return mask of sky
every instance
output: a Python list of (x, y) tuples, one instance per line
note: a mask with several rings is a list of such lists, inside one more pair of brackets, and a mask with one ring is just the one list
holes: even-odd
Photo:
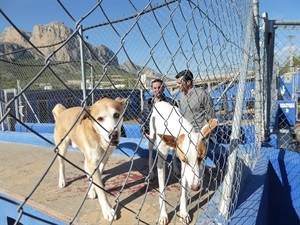
[[(45, 25), (55, 21), (61, 21), (74, 30), (76, 27), (76, 22), (86, 15), (96, 4), (98, 0), (59, 0), (69, 12), (71, 16), (68, 15), (59, 4), (58, 0), (0, 0), (0, 7), (2, 14), (0, 11), (0, 32), (10, 25), (5, 16), (17, 27), (23, 31), (32, 32), (34, 25)], [(300, 21), (300, 0), (259, 0), (259, 13), (261, 16), (263, 12), (267, 12), (269, 19), (276, 20), (296, 20)], [(103, 10), (111, 20), (121, 19), (126, 16), (134, 14), (135, 6), (138, 11), (144, 8), (148, 1), (144, 0), (103, 0), (101, 4)], [(113, 46), (113, 35), (116, 39), (116, 32), (113, 34), (111, 27), (106, 26), (109, 28), (100, 32), (96, 37), (89, 36), (88, 42), (98, 45), (103, 44), (111, 49), (115, 52), (119, 51), (120, 41)], [(99, 11), (99, 6), (97, 9), (82, 22), (84, 28), (97, 24), (101, 21), (107, 21), (104, 17), (103, 13)], [(149, 48), (147, 54), (143, 54), (141, 49), (130, 47), (138, 45), (134, 43), (128, 43), (130, 40), (126, 43), (131, 44), (129, 48), (133, 51), (140, 51), (133, 54), (136, 58), (134, 62), (139, 65), (145, 65), (145, 63), (151, 61)], [(162, 48), (158, 45), (155, 50), (159, 56), (155, 60), (160, 60), (161, 65), (170, 65), (169, 61), (171, 57), (167, 56), (163, 53), (159, 52)], [(156, 29), (150, 25), (143, 32), (145, 33), (151, 47), (155, 46), (154, 38), (151, 34), (151, 29)], [(181, 64), (181, 67), (186, 67), (186, 58), (177, 57)], [(156, 70), (154, 64), (150, 62), (147, 66)], [(164, 71), (159, 71), (165, 73), (170, 73), (170, 69), (164, 67)], [(164, 2), (163, 0), (153, 0), (152, 4)], [(119, 62), (122, 63), (127, 59), (124, 55), (124, 60), (122, 60), (119, 53)], [(212, 0), (200, 0), (200, 6), (202, 1), (208, 3)], [(128, 30), (131, 28), (125, 26), (123, 30)], [(171, 74), (174, 73), (174, 68), (172, 68)], [(184, 28), (179, 31), (184, 32)], [(187, 41), (182, 41), (183, 45)], [(131, 32), (133, 36), (136, 33)], [(130, 5), (131, 1), (134, 5)], [(140, 37), (141, 41), (144, 37)], [(96, 30), (93, 34), (95, 36)], [(100, 35), (104, 33), (106, 35)], [(201, 52), (203, 49), (199, 49)]]
[(268, 12), (269, 19), (276, 20), (300, 20), (300, 0), (260, 0), (260, 15), (264, 12)]
[[(74, 29), (75, 25), (75, 21), (79, 20), (91, 10), (96, 4), (98, 0), (62, 0), (60, 1), (73, 17), (71, 19), (56, 0), (0, 0), (0, 6), (1, 10), (10, 18), (11, 22), (15, 24), (18, 28), (31, 32), (34, 25), (44, 25), (56, 21), (61, 21), (73, 29)], [(128, 1), (122, 0), (104, 0), (102, 5), (106, 12), (110, 12), (110, 17), (118, 19), (126, 15), (132, 15), (132, 8), (129, 7)], [(0, 31), (3, 31), (5, 27), (9, 26), (9, 24), (2, 16), (0, 27)], [(96, 10), (94, 14), (98, 16), (100, 13)], [(143, 2), (141, 5), (145, 5), (145, 1), (140, 1)], [(87, 18), (93, 18), (93, 14)], [(135, 1), (137, 6), (139, 1)], [(159, 0), (154, 0), (155, 3)]]
[[(65, 12), (60, 7), (58, 2), (54, 0), (0, 0), (0, 8), (12, 22), (18, 27), (23, 30), (31, 32), (34, 25), (38, 24), (40, 25), (47, 24), (54, 21), (62, 21), (72, 28), (75, 27), (74, 23), (71, 18), (67, 16)], [(270, 19), (281, 20), (300, 20), (300, 0), (260, 0), (260, 15), (264, 12), (268, 13)], [(60, 0), (72, 15), (76, 21), (78, 20), (94, 6), (97, 1), (85, 0)], [(104, 3), (109, 2), (107, 9), (111, 12), (113, 12), (112, 16), (119, 18), (129, 14), (127, 1), (123, 0), (111, 0), (107, 1), (103, 1)], [(0, 15), (0, 32), (10, 25), (2, 15)], [(143, 0), (138, 1), (145, 2)], [(137, 0), (132, 2), (138, 2)]]

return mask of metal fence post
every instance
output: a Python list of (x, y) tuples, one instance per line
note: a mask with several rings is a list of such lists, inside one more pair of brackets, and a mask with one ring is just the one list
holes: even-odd
[(86, 104), (86, 82), (85, 65), (84, 55), (83, 42), (83, 36), (82, 25), (80, 25), (79, 34), (80, 49), (80, 53), (81, 69), (82, 77), (82, 81), (81, 86), (82, 84), (83, 99), (84, 103), (83, 101), (83, 106), (87, 105)]
[[(91, 75), (90, 88), (92, 91), (94, 87), (94, 69), (92, 64), (90, 64)], [(91, 95), (92, 99), (92, 103), (93, 105), (95, 101), (94, 97), (94, 93), (93, 91)]]
[(255, 130), (257, 134), (255, 137), (256, 137), (256, 142), (257, 144), (261, 143), (261, 138), (263, 133), (262, 128), (262, 111), (263, 107), (262, 100), (262, 75), (261, 73), (262, 69), (261, 67), (260, 46), (259, 15), (259, 11), (258, 0), (253, 0), (253, 14), (255, 21), (254, 27), (255, 33), (255, 44), (256, 48), (254, 54), (256, 62), (256, 65), (258, 65), (257, 69), (258, 69), (255, 73), (255, 95), (254, 93), (255, 99), (255, 118), (254, 116), (255, 122)]
[(272, 98), (272, 91), (273, 73), (273, 69), (274, 47), (274, 39), (275, 35), (274, 28), (274, 21), (268, 19), (268, 14), (264, 13), (262, 17), (264, 21), (265, 26), (264, 29), (264, 38), (265, 58), (266, 62), (263, 77), (264, 75), (263, 90), (263, 97), (265, 98), (264, 105), (264, 112), (265, 112), (263, 120), (265, 121), (264, 128), (264, 140), (268, 141), (270, 137), (270, 132), (272, 132), (272, 128), (270, 128), (270, 120), (272, 104), (271, 102)]

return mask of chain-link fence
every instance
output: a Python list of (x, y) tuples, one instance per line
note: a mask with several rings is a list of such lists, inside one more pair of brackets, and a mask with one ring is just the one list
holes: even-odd
[[(64, 11), (74, 23), (74, 28), (67, 27), (63, 22), (57, 22), (35, 26), (32, 33), (22, 31), (15, 26), (12, 18), (8, 18), (3, 10), (1, 15), (12, 25), (0, 35), (1, 123), (2, 131), (14, 131), (34, 133), (36, 135), (53, 132), (53, 119), (51, 111), (58, 102), (68, 108), (75, 106), (90, 106), (102, 96), (114, 98), (119, 96), (130, 100), (124, 116), (124, 137), (131, 137), (138, 147), (145, 138), (141, 134), (143, 107), (151, 96), (151, 81), (157, 78), (162, 79), (166, 85), (165, 95), (178, 101), (175, 76), (179, 71), (188, 69), (194, 73), (194, 85), (204, 87), (212, 98), (219, 124), (209, 142), (207, 154), (213, 165), (206, 167), (201, 195), (188, 194), (189, 198), (188, 202), (196, 202), (192, 209), (194, 223), (201, 222), (201, 217), (205, 215), (204, 224), (220, 219), (211, 208), (217, 209), (217, 214), (224, 220), (230, 220), (237, 203), (245, 166), (253, 168), (259, 153), (262, 137), (270, 135), (267, 127), (272, 121), (266, 120), (277, 96), (266, 102), (268, 94), (262, 83), (262, 75), (265, 70), (265, 50), (259, 52), (259, 17), (257, 5), (251, 0), (220, 2), (210, 0), (202, 1), (143, 1), (133, 2), (129, 0), (121, 4), (131, 11), (128, 15), (116, 18), (110, 14), (109, 1), (100, 1), (95, 3), (87, 14), (83, 14), (81, 19), (76, 21), (61, 1), (57, 1), (57, 8)], [(295, 42), (300, 40), (296, 24), (293, 29), (283, 34), (278, 28), (278, 40), (288, 40), (280, 44), (288, 47), (289, 53), (276, 51), (274, 71), (278, 71), (276, 75), (281, 77), (299, 61), (299, 48), (295, 49)], [(147, 191), (143, 201), (139, 201), (136, 211), (125, 205), (118, 205), (123, 213), (130, 211), (138, 224), (141, 220), (148, 224), (153, 224), (147, 221)], [(129, 157), (120, 144), (118, 148), (132, 164), (138, 155), (135, 149)], [(176, 208), (180, 201), (168, 202), (170, 211), (178, 216)], [(210, 201), (213, 207), (207, 204), (218, 188), (221, 194), (219, 201)], [(113, 196), (118, 203), (123, 200), (122, 192)], [(115, 224), (126, 223), (127, 219), (121, 216)], [(291, 100), (299, 91), (294, 84)], [(74, 221), (79, 212), (74, 212), (70, 221)], [(293, 84), (299, 77), (299, 71), (297, 76), (291, 80)], [(152, 185), (149, 181), (146, 185), (146, 191)], [(170, 222), (176, 224), (176, 215)], [(143, 172), (136, 168), (141, 175), (147, 177)], [(281, 88), (280, 83), (276, 83), (276, 89)], [(127, 172), (132, 173), (131, 166)], [(43, 125), (36, 128), (36, 124)], [(156, 218), (160, 215), (152, 215)], [(153, 223), (159, 223), (157, 219)]]
[[(300, 152), (300, 88), (300, 49), (296, 46), (300, 46), (300, 26), (299, 21), (295, 23), (279, 24), (276, 30), (276, 35), (275, 60), (274, 67), (275, 73), (278, 77), (277, 83), (278, 87), (277, 92), (278, 90), (279, 110), (280, 108), (278, 126), (273, 129), (277, 130), (279, 142), (279, 148)], [(280, 45), (286, 46), (281, 49)], [(295, 117), (291, 115), (296, 115)]]
[(269, 140), (273, 133), (277, 135), (278, 148), (283, 149), (288, 149), (294, 151), (299, 152), (299, 98), (300, 97), (299, 90), (300, 80), (299, 82), (300, 51), (299, 47), (300, 27), (299, 21), (284, 21), (269, 20), (267, 14), (266, 14), (263, 21), (264, 35), (264, 47), (263, 58), (265, 61), (265, 74), (262, 84), (264, 89), (264, 117), (265, 137)]

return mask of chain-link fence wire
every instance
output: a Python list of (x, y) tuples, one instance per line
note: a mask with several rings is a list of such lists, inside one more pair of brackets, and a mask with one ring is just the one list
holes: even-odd
[(264, 26), (265, 34), (264, 38), (266, 39), (263, 57), (266, 63), (264, 64), (266, 72), (262, 83), (265, 91), (263, 96), (265, 96), (264, 106), (265, 128), (265, 137), (271, 139), (272, 135), (276, 134), (278, 148), (299, 152), (299, 96), (300, 98), (299, 87), (300, 45), (299, 39), (300, 35), (300, 21), (278, 21), (268, 19), (267, 13), (264, 17)]
[(274, 73), (277, 77), (277, 99), (274, 100), (279, 100), (278, 110), (278, 123), (274, 130), (278, 132), (278, 138), (279, 148), (300, 152), (300, 141), (299, 137), (300, 133), (299, 125), (300, 121), (299, 113), (300, 99), (300, 93), (299, 91), (300, 77), (300, 21), (296, 25), (278, 25), (275, 31), (274, 65)]
[[(271, 111), (269, 124), (270, 128), (265, 129), (270, 132), (269, 136), (277, 148), (283, 151), (291, 151), (300, 153), (300, 119), (299, 121), (300, 94), (299, 90), (300, 84), (299, 77), (300, 79), (300, 21), (269, 20), (266, 14), (264, 17), (264, 22), (269, 27), (266, 32), (269, 36), (269, 40), (270, 46), (266, 47), (265, 49), (272, 63), (271, 72), (268, 74), (271, 80), (269, 88), (265, 80), (263, 83), (267, 90), (271, 90), (269, 95), (270, 101), (270, 111)], [(299, 195), (295, 195), (292, 201), (299, 201)], [(298, 178), (292, 178), (291, 183), (293, 183)], [(291, 161), (296, 160), (298, 157), (294, 157)]]
[[(206, 1), (165, 1), (133, 2), (129, 0), (124, 4), (131, 9), (131, 14), (118, 18), (111, 17), (109, 9), (109, 1), (100, 1), (91, 6), (91, 10), (77, 22), (62, 1), (57, 1), (57, 10), (63, 10), (74, 23), (74, 30), (59, 22), (34, 27), (38, 37), (18, 29), (10, 18), (1, 9), (1, 15), (12, 25), (5, 32), (9, 34), (10, 41), (19, 41), (8, 45), (5, 33), (1, 37), (1, 106), (1, 129), (6, 130), (17, 130), (32, 132), (42, 138), (42, 134), (50, 131), (42, 130), (34, 130), (31, 125), (38, 123), (53, 124), (51, 112), (56, 103), (61, 103), (67, 107), (92, 105), (102, 95), (114, 98), (119, 96), (131, 99), (124, 116), (124, 124), (141, 125), (141, 112), (146, 99), (151, 93), (148, 82), (155, 78), (162, 78), (167, 84), (166, 94), (175, 99), (179, 97), (173, 90), (175, 81), (174, 76), (184, 68), (193, 71), (195, 84), (207, 84), (207, 89), (213, 100), (219, 125), (209, 143), (208, 154), (216, 167), (206, 167), (205, 182), (201, 194), (209, 196), (208, 201), (223, 180), (226, 166), (234, 164), (226, 184), (230, 186), (231, 192), (226, 198), (228, 214), (233, 213), (238, 197), (243, 164), (253, 165), (257, 154), (260, 131), (254, 127), (255, 117), (263, 116), (255, 114), (255, 81), (258, 70), (256, 55), (255, 33), (257, 28), (253, 18), (252, 1), (248, 0), (228, 2)], [(199, 196), (189, 195), (189, 202), (196, 198), (194, 219), (203, 213), (209, 216), (207, 206)], [(143, 139), (138, 131), (131, 133), (133, 129), (129, 129), (125, 135), (136, 137), (138, 145)], [(136, 218), (142, 219), (143, 205), (147, 200), (146, 195), (135, 214)], [(118, 148), (128, 159), (134, 168), (133, 158), (138, 155), (129, 156), (122, 148)], [(239, 153), (234, 157), (238, 162), (228, 162), (227, 158), (232, 152)], [(122, 202), (122, 191), (118, 195), (114, 195), (115, 202)], [(170, 208), (176, 216), (176, 205), (169, 203)], [(78, 212), (74, 212), (73, 222), (82, 208), (78, 205)], [(55, 39), (46, 38), (51, 33), (55, 35)], [(151, 187), (152, 182), (148, 181), (146, 191)], [(123, 204), (121, 210), (128, 210)], [(83, 170), (70, 162), (74, 167)], [(211, 216), (211, 221), (216, 218)], [(133, 171), (129, 170), (128, 175)]]

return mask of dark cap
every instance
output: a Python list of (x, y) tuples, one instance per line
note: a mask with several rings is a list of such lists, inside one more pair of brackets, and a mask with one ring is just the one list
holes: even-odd
[(183, 80), (188, 81), (190, 80), (191, 82), (193, 79), (193, 75), (191, 71), (189, 70), (184, 70), (180, 72), (176, 75), (176, 79), (181, 78), (179, 77), (183, 77)]

